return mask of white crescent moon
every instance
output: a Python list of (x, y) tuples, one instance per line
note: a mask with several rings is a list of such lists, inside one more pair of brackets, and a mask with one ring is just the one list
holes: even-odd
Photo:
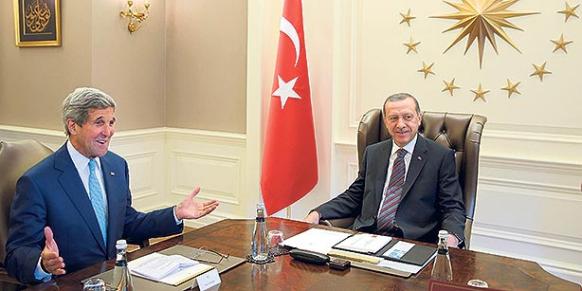
[(287, 35), (291, 40), (294, 46), (296, 53), (296, 57), (295, 66), (297, 66), (300, 50), (300, 42), (298, 34), (295, 28), (292, 23), (288, 21), (285, 17), (281, 17), (280, 26), (280, 31)]

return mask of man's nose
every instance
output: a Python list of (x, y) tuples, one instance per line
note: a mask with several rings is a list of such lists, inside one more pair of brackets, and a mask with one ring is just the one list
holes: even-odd
[(110, 125), (106, 125), (104, 128), (103, 133), (104, 135), (108, 136), (112, 135), (112, 134), (114, 131), (114, 127)]

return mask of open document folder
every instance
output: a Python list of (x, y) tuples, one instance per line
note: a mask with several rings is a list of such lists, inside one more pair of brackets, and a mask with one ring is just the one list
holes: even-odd
[(214, 268), (213, 266), (202, 264), (198, 262), (180, 255), (166, 255), (159, 253), (153, 253), (129, 262), (128, 265), (131, 273), (136, 276), (163, 283), (176, 286), (186, 281)]
[(288, 247), (312, 251), (348, 260), (352, 262), (352, 266), (379, 272), (392, 274), (403, 277), (407, 277), (417, 273), (429, 263), (436, 253), (436, 248), (395, 240), (390, 237), (364, 233), (358, 233), (354, 234), (345, 232), (315, 228), (314, 227), (285, 240), (282, 244)]

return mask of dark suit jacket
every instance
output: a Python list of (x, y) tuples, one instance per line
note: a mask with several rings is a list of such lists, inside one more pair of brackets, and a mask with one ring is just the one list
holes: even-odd
[[(418, 137), (406, 177), (401, 201), (396, 213), (395, 223), (402, 230), (404, 238), (436, 243), (438, 230), (445, 229), (464, 240), (465, 211), (455, 166), (454, 152), (419, 135)], [(353, 225), (353, 229), (366, 232), (375, 232), (377, 216), (380, 204), (383, 198), (382, 193), (386, 179), (389, 161), (393, 143), (391, 138), (387, 140), (371, 145), (366, 148), (357, 178), (347, 190), (333, 199), (315, 209), (321, 215), (321, 219), (331, 219), (349, 217), (356, 217)]]
[(111, 152), (100, 158), (108, 204), (108, 240), (105, 246), (101, 235), (96, 216), (85, 188), (65, 145), (29, 170), (18, 180), (16, 192), (11, 208), (5, 265), (8, 273), (24, 283), (35, 283), (34, 272), (45, 243), (43, 228), (47, 226), (51, 227), (60, 252), (65, 262), (65, 269), (69, 273), (115, 256), (115, 242), (119, 239), (127, 239), (131, 241), (142, 241), (146, 238), (174, 234), (182, 231), (183, 225), (176, 225), (172, 208), (154, 211), (146, 214), (137, 211), (132, 207), (127, 162), (119, 156)]

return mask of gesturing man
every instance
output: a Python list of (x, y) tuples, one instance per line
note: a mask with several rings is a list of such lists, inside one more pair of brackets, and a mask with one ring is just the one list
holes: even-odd
[(193, 197), (201, 190), (197, 186), (192, 193), (176, 206), (147, 213), (138, 212), (132, 207), (128, 165), (124, 159), (109, 151), (109, 145), (115, 130), (116, 120), (115, 113), (116, 103), (110, 96), (95, 88), (78, 88), (65, 98), (63, 105), (63, 121), (68, 140), (60, 149), (30, 169), (18, 180), (16, 192), (11, 208), (5, 265), (8, 273), (24, 283), (35, 283), (51, 279), (53, 275), (61, 275), (115, 257), (115, 241), (121, 238), (139, 242), (149, 238), (181, 233), (184, 219), (197, 219), (213, 211), (218, 205), (218, 201), (198, 202)]

